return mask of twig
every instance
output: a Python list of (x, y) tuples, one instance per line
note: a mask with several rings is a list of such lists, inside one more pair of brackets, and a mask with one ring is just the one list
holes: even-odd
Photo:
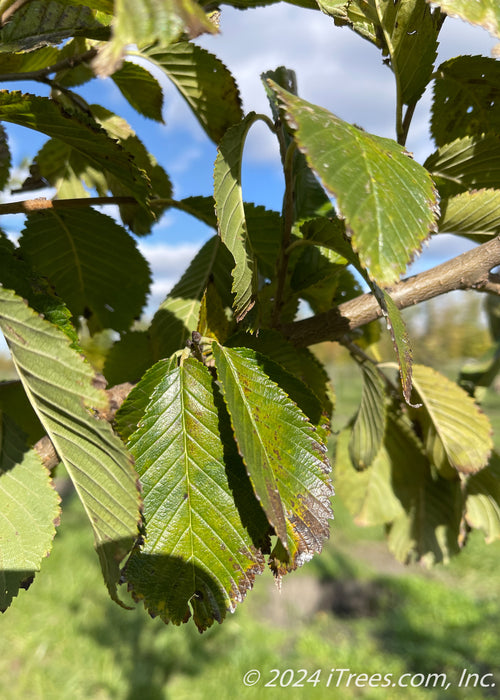
[[(475, 290), (500, 295), (500, 275), (490, 274), (491, 270), (500, 265), (500, 236), (495, 238), (438, 266), (404, 280), (387, 290), (398, 307), (403, 309), (455, 290)], [(296, 346), (307, 346), (326, 341), (338, 340), (348, 333), (382, 316), (381, 308), (372, 294), (364, 294), (316, 316), (281, 326), (281, 330)]]
[(7, 22), (9, 21), (13, 14), (21, 8), (25, 4), (31, 0), (14, 0), (11, 6), (1, 14), (0, 19), (0, 27), (4, 27)]
[(42, 197), (23, 201), (0, 204), (0, 215), (5, 214), (25, 214), (37, 211), (50, 209), (79, 208), (97, 205), (104, 205), (137, 204), (136, 198), (125, 196), (118, 196), (116, 197), (95, 197), (68, 199), (47, 199)]

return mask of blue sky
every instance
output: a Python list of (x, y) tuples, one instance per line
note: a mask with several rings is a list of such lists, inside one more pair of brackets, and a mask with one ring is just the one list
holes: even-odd
[[(221, 35), (200, 37), (198, 42), (223, 60), (237, 78), (246, 111), (269, 112), (260, 76), (263, 71), (284, 65), (297, 71), (299, 95), (311, 102), (322, 105), (342, 118), (359, 125), (369, 132), (394, 138), (395, 93), (392, 72), (383, 64), (380, 52), (347, 28), (338, 28), (324, 14), (281, 3), (273, 6), (243, 12), (224, 6), (222, 12)], [(89, 102), (100, 102), (127, 119), (173, 180), (176, 197), (212, 193), (212, 173), (216, 150), (172, 85), (165, 80), (165, 124), (161, 125), (135, 114), (110, 80), (94, 80), (80, 91)], [(151, 264), (155, 280), (148, 310), (153, 310), (172, 286), (195, 251), (214, 232), (180, 212), (167, 212), (149, 237), (140, 240), (139, 245)], [(280, 209), (283, 187), (277, 147), (265, 126), (259, 124), (252, 131), (246, 146), (243, 182), (245, 199), (272, 208)], [(483, 30), (449, 17), (443, 27), (437, 63), (462, 53), (490, 55), (496, 41)], [(433, 150), (428, 134), (430, 94), (426, 94), (415, 114), (407, 146), (420, 163)], [(467, 243), (445, 237), (430, 244), (409, 272), (421, 271), (469, 247)], [(28, 130), (7, 125), (15, 163), (33, 154), (46, 138)], [(22, 217), (4, 217), (3, 228), (13, 233), (22, 227)], [(43, 94), (38, 85), (31, 83), (9, 84), (1, 87)]]

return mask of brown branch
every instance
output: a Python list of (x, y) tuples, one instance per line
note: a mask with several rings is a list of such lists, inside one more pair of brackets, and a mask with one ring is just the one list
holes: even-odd
[(73, 209), (98, 205), (105, 205), (136, 204), (138, 200), (129, 196), (119, 196), (111, 197), (96, 197), (68, 199), (47, 199), (42, 197), (28, 200), (0, 204), (0, 215), (7, 214), (27, 214), (36, 211), (51, 209), (58, 209), (69, 208)]
[[(63, 209), (65, 208), (76, 209), (92, 206), (137, 204), (138, 200), (131, 196), (106, 196), (102, 197), (88, 197), (69, 199), (49, 199), (42, 197), (15, 202), (4, 203), (0, 203), (0, 215), (9, 214), (28, 214), (32, 212), (50, 209)], [(157, 198), (153, 198), (147, 202), (150, 207), (161, 207), (170, 206), (175, 207), (188, 213), (192, 213), (188, 207), (184, 207), (182, 201), (179, 202), (173, 199)]]
[[(102, 412), (98, 412), (97, 417), (102, 420), (112, 422), (118, 410), (132, 389), (134, 385), (129, 382), (117, 385), (106, 391), (108, 398), (108, 407), (106, 411)], [(34, 446), (34, 450), (38, 453), (44, 465), (47, 469), (52, 470), (59, 464), (60, 459), (49, 437), (46, 435), (39, 440)]]
[[(476, 290), (500, 295), (500, 275), (490, 274), (491, 270), (500, 265), (500, 235), (479, 246), (427, 271), (403, 280), (388, 290), (398, 308), (403, 309), (455, 290)], [(382, 316), (381, 308), (372, 294), (364, 294), (324, 313), (282, 326), (281, 330), (296, 346), (307, 346), (321, 342), (337, 340), (346, 334)]]
[(9, 21), (13, 14), (17, 11), (30, 0), (14, 0), (10, 7), (1, 14), (0, 19), (0, 27), (4, 27), (7, 22)]

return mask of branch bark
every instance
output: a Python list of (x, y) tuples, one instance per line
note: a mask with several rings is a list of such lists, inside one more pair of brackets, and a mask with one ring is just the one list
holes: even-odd
[(15, 202), (4, 203), (0, 204), (0, 215), (9, 214), (28, 214), (36, 211), (40, 211), (50, 209), (61, 209), (68, 208), (75, 209), (98, 205), (107, 205), (134, 204), (138, 202), (135, 198), (127, 196), (119, 196), (113, 197), (96, 197), (68, 199), (48, 199), (43, 197)]
[[(430, 270), (405, 279), (387, 290), (398, 307), (403, 309), (455, 290), (476, 290), (500, 295), (500, 275), (491, 274), (491, 270), (500, 265), (500, 235), (491, 240)], [(346, 334), (382, 316), (382, 311), (373, 294), (367, 293), (316, 316), (284, 325), (280, 329), (288, 339), (298, 346), (307, 346), (326, 341), (338, 340)]]

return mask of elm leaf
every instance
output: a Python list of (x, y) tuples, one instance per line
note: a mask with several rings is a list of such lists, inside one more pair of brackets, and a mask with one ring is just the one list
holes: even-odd
[(404, 510), (395, 518), (390, 527), (388, 541), (389, 547), (397, 559), (405, 563), (417, 561), (428, 567), (436, 563), (449, 561), (450, 557), (459, 551), (459, 542), (463, 508), (463, 497), (459, 480), (448, 480), (433, 472), (421, 442), (415, 434), (410, 423), (401, 415), (390, 411), (388, 415), (386, 435), (384, 443), (392, 464), (392, 488)]
[(440, 27), (440, 12), (432, 10), (424, 0), (401, 0), (397, 2), (390, 2), (386, 0), (374, 0), (384, 38), (383, 54), (390, 56), (390, 66), (394, 72), (401, 101), (407, 105), (415, 104), (420, 99), (430, 80), (438, 46), (437, 39)]
[(475, 0), (472, 2), (469, 0), (427, 0), (427, 2), (439, 6), (442, 11), (452, 17), (457, 17), (472, 24), (481, 26), (492, 34), (500, 37), (500, 7), (497, 0)]
[(41, 318), (10, 290), (0, 288), (0, 326), (9, 347), (14, 364), (29, 399), (74, 484), (92, 526), (103, 575), (111, 597), (118, 603), (117, 586), (120, 576), (119, 563), (130, 551), (137, 536), (140, 517), (139, 505), (140, 501), (131, 459), (121, 441), (113, 432), (107, 421), (96, 419), (95, 412), (108, 410), (108, 400), (93, 371), (80, 354), (71, 348), (69, 339), (55, 326)]
[(381, 446), (380, 451), (367, 469), (360, 471), (353, 466), (349, 445), (351, 438), (349, 430), (345, 429), (337, 436), (335, 460), (336, 491), (338, 496), (347, 507), (358, 526), (370, 526), (390, 523), (403, 512), (403, 507), (394, 492), (392, 484), (392, 460), (385, 446)]
[(465, 391), (453, 382), (433, 369), (422, 365), (413, 365), (413, 387), (423, 406), (411, 410), (412, 417), (421, 427), (426, 452), (432, 463), (444, 477), (457, 479), (457, 472), (463, 474), (473, 474), (485, 467), (488, 462), (493, 446), (491, 435), (492, 431), (490, 421)]
[(491, 132), (478, 136), (466, 136), (445, 144), (427, 158), (424, 167), (428, 169), (436, 183), (442, 197), (446, 197), (469, 189), (496, 188), (500, 189), (500, 138), (496, 132)]
[(211, 21), (200, 5), (194, 0), (115, 0), (111, 40), (102, 46), (99, 54), (93, 62), (94, 69), (98, 75), (105, 77), (110, 76), (121, 67), (127, 46), (136, 45), (139, 49), (157, 43), (159, 47), (166, 47), (179, 40), (185, 31), (191, 39), (203, 33), (217, 33), (218, 29)]
[(59, 519), (59, 497), (52, 484), (48, 471), (42, 464), (38, 454), (26, 447), (24, 435), (12, 420), (0, 414), (0, 612), (5, 611), (20, 588), (27, 588), (35, 573), (39, 571), (42, 559), (49, 554)]
[(54, 209), (29, 215), (18, 246), (22, 255), (34, 269), (49, 280), (75, 317), (85, 316), (92, 333), (108, 328), (125, 331), (141, 313), (149, 289), (150, 277), (149, 266), (130, 235), (111, 218), (89, 207), (83, 211)]
[(441, 215), (438, 226), (440, 232), (464, 236), (480, 244), (500, 231), (500, 189), (482, 189), (471, 192), (465, 192), (441, 201)]
[[(192, 614), (200, 632), (216, 621), (222, 622), (227, 610), (233, 611), (252, 586), (256, 574), (261, 573), (264, 567), (264, 558), (244, 524), (231, 487), (234, 477), (230, 477), (230, 470), (243, 472), (240, 478), (246, 477), (238, 456), (227, 464), (227, 453), (223, 441), (213, 379), (208, 369), (194, 358), (188, 358), (178, 368), (165, 363), (163, 374), (145, 410), (138, 429), (129, 439), (129, 448), (134, 456), (144, 495), (144, 516), (146, 531), (143, 546), (133, 552), (127, 564), (125, 575), (135, 597), (142, 600), (152, 614), (159, 614), (165, 622), (171, 621), (175, 624), (186, 622)], [(157, 367), (156, 378), (161, 376)]]
[(234, 307), (237, 320), (241, 320), (254, 305), (257, 288), (257, 268), (248, 233), (242, 196), (241, 173), (244, 143), (249, 129), (256, 120), (256, 115), (252, 112), (240, 123), (227, 130), (219, 145), (214, 171), (214, 197), (220, 238), (234, 258), (234, 267), (232, 271), (233, 281), (232, 290), (235, 294)]
[(349, 451), (354, 467), (359, 470), (363, 470), (371, 465), (380, 449), (384, 437), (386, 417), (386, 400), (385, 385), (378, 369), (369, 362), (363, 362), (361, 366), (363, 377), (363, 385), (361, 401), (358, 411), (355, 417), (349, 444)]
[(233, 76), (222, 61), (205, 49), (191, 42), (181, 41), (164, 49), (156, 47), (145, 52), (146, 57), (162, 70), (172, 81), (193, 111), (194, 114), (208, 135), (214, 142), (218, 143), (228, 128), (242, 120), (243, 116), (239, 91)]
[(466, 506), (465, 517), (469, 526), (478, 529), (482, 529), (488, 544), (500, 538), (500, 458), (498, 453), (494, 452), (487, 467), (468, 479), (466, 485)]
[(142, 115), (159, 122), (163, 122), (162, 110), (163, 106), (163, 91), (157, 80), (144, 67), (129, 61), (125, 61), (119, 70), (112, 75), (112, 79), (129, 103)]
[(147, 202), (149, 195), (149, 183), (142, 170), (137, 167), (131, 154), (125, 150), (94, 120), (89, 117), (84, 117), (81, 112), (72, 114), (71, 117), (53, 100), (43, 97), (2, 90), (0, 94), (0, 107), (2, 120), (36, 130), (61, 141), (68, 147), (75, 150), (99, 172), (105, 171), (116, 177), (126, 189), (128, 194), (134, 196), (141, 204)]
[(332, 516), (329, 498), (333, 493), (329, 478), (330, 467), (326, 454), (326, 448), (305, 415), (278, 384), (272, 381), (264, 369), (266, 358), (246, 348), (229, 348), (213, 343), (213, 351), (218, 377), (221, 383), (237, 444), (244, 461), (255, 492), (287, 555), (286, 570), (294, 570), (321, 550), (324, 539), (328, 536), (328, 521)]
[(110, 29), (98, 20), (95, 12), (85, 6), (69, 6), (64, 2), (58, 2), (54, 0), (30, 0), (30, 2), (22, 3), (0, 30), (0, 51), (5, 52), (30, 51), (51, 44), (57, 44), (73, 36), (84, 36), (95, 39), (108, 39)]
[(436, 193), (428, 172), (411, 158), (404, 148), (392, 140), (369, 134), (337, 117), (323, 108), (311, 104), (271, 83), (283, 103), (290, 126), (295, 129), (295, 139), (300, 150), (305, 153), (308, 164), (319, 176), (323, 185), (336, 199), (339, 210), (345, 218), (346, 230), (350, 233), (352, 246), (372, 279), (382, 286), (395, 283), (413, 257), (420, 249), (423, 242), (435, 228), (435, 217), (437, 209)]
[(460, 56), (442, 63), (437, 70), (434, 85), (434, 96), (432, 109), (431, 132), (437, 146), (442, 146), (455, 140), (467, 136), (479, 136), (485, 133), (498, 131), (500, 127), (500, 66), (497, 60), (483, 56)]

